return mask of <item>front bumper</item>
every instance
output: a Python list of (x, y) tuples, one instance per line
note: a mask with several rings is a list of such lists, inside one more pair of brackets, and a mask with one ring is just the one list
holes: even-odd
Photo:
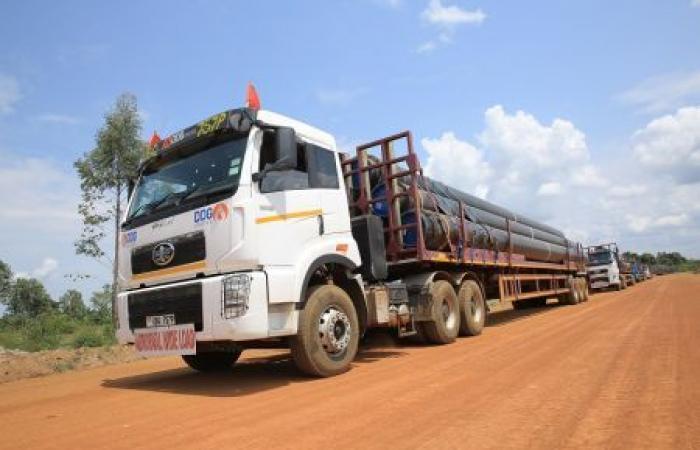
[[(116, 336), (120, 344), (134, 343), (134, 322), (130, 327), (130, 318), (129, 295), (148, 293), (167, 290), (173, 291), (179, 288), (191, 288), (197, 285), (201, 286), (201, 331), (196, 332), (196, 341), (242, 341), (269, 338), (267, 287), (266, 273), (260, 271), (244, 272), (250, 279), (250, 288), (246, 311), (241, 316), (229, 319), (224, 319), (223, 300), (223, 279), (232, 274), (221, 275), (129, 291), (118, 294), (117, 301), (118, 326)], [(178, 321), (178, 310), (168, 311), (167, 297), (160, 303), (166, 305), (162, 313), (173, 313)], [(188, 311), (188, 321), (192, 311)], [(177, 309), (177, 305), (172, 308)]]

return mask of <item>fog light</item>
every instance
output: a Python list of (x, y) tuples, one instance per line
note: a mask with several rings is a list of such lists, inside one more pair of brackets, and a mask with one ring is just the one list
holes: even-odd
[(248, 308), (248, 301), (250, 293), (250, 277), (246, 274), (235, 274), (225, 277), (222, 281), (222, 287), (223, 291), (222, 298), (222, 316), (226, 319), (230, 319), (239, 317), (245, 314)]

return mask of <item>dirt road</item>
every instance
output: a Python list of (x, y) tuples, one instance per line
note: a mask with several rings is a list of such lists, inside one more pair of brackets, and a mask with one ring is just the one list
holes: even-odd
[(176, 357), (144, 361), (8, 383), (0, 386), (0, 447), (5, 448), (367, 448), (700, 448), (700, 275), (662, 276), (622, 292), (594, 295), (587, 304), (494, 314), (483, 336), (440, 347), (382, 345), (378, 337), (362, 352), (351, 373), (332, 379), (307, 379), (297, 375), (285, 353), (274, 351), (249, 351), (244, 360), (230, 374), (204, 375), (191, 372)]

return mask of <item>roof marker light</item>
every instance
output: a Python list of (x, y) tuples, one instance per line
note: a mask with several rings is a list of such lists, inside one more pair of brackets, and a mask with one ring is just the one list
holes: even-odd
[(155, 130), (154, 130), (153, 134), (149, 142), (149, 146), (152, 148), (154, 148), (161, 140), (160, 136), (159, 136)]
[(250, 81), (247, 86), (247, 92), (246, 107), (256, 110), (261, 110), (261, 105), (260, 100), (257, 92), (255, 88)]

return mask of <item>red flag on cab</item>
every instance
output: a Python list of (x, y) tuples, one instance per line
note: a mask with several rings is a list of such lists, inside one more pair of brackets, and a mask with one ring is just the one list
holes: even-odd
[(155, 130), (154, 130), (153, 134), (149, 142), (150, 147), (153, 148), (161, 141), (161, 139)]
[(246, 106), (252, 109), (257, 110), (261, 109), (261, 105), (259, 97), (257, 92), (255, 88), (250, 81), (247, 86), (247, 93)]

